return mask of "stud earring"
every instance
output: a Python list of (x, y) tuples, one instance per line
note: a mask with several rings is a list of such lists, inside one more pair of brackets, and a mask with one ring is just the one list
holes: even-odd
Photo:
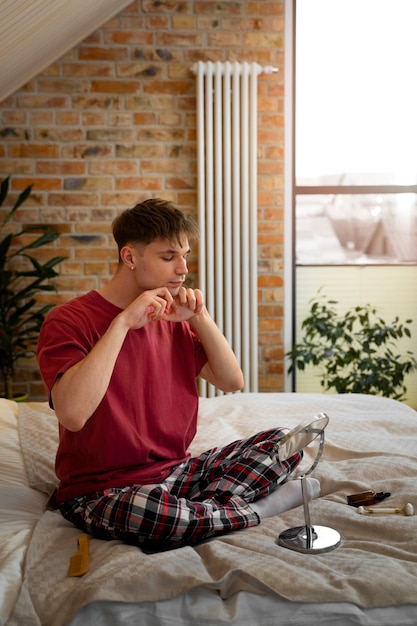
[(133, 265), (129, 268), (132, 270), (134, 270), (134, 266)]

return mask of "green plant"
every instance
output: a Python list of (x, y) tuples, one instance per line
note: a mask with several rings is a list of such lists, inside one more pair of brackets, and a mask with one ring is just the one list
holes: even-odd
[[(32, 184), (21, 192), (11, 209), (7, 211), (0, 223), (0, 370), (4, 391), (3, 395), (7, 398), (13, 398), (13, 379), (17, 359), (32, 357), (35, 352), (38, 334), (45, 316), (53, 304), (38, 306), (36, 296), (42, 291), (56, 291), (54, 285), (44, 282), (59, 275), (54, 267), (66, 257), (56, 256), (42, 264), (29, 252), (57, 239), (60, 235), (46, 226), (28, 226), (21, 228), (16, 232), (5, 232), (5, 227), (17, 210), (31, 194)], [(9, 191), (10, 177), (6, 177), (0, 185), (0, 208), (6, 203)], [(30, 233), (38, 235), (34, 239), (30, 239)]]
[(397, 316), (391, 324), (387, 324), (377, 313), (377, 309), (370, 305), (353, 307), (343, 314), (339, 314), (336, 309), (337, 301), (329, 300), (325, 295), (319, 295), (310, 301), (309, 315), (302, 321), (302, 340), (294, 345), (286, 355), (292, 361), (288, 371), (305, 370), (306, 366), (317, 366), (321, 377), (320, 384), (327, 391), (334, 389), (338, 393), (363, 393), (384, 396), (403, 401), (407, 390), (404, 384), (404, 376), (417, 370), (417, 362), (411, 351), (399, 355), (396, 345), (397, 340), (403, 337), (411, 337), (410, 326), (412, 319), (401, 323)]

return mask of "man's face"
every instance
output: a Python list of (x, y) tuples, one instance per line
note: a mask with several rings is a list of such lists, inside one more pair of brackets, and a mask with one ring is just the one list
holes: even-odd
[(171, 242), (167, 240), (156, 240), (140, 249), (136, 249), (135, 262), (135, 274), (137, 282), (141, 290), (154, 289), (160, 287), (167, 287), (173, 296), (177, 295), (180, 287), (182, 286), (188, 272), (187, 262), (186, 259), (190, 251), (188, 240), (185, 236), (181, 245), (177, 242)]

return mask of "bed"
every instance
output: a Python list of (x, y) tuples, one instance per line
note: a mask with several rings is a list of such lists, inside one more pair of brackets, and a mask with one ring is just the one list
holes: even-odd
[(329, 416), (323, 456), (313, 475), (321, 480), (322, 496), (310, 504), (311, 522), (335, 528), (342, 536), (340, 547), (323, 554), (304, 554), (281, 547), (276, 540), (283, 530), (303, 524), (303, 507), (298, 507), (279, 516), (264, 520), (259, 526), (206, 541), (202, 545), (146, 555), (140, 549), (117, 542), (89, 539), (90, 570), (82, 577), (68, 577), (69, 558), (76, 552), (80, 532), (47, 505), (48, 497), (55, 485), (54, 456), (57, 443), (57, 419), (45, 403), (19, 403), (0, 399), (0, 499), (0, 625), (15, 626), (119, 626), (227, 625), (252, 626), (288, 626), (324, 624), (335, 626), (362, 624), (376, 626), (417, 625), (417, 515), (359, 515), (357, 508), (347, 505), (347, 495), (367, 490), (391, 492), (391, 496), (378, 506), (396, 507), (410, 501), (417, 512), (417, 411), (397, 401), (374, 396), (282, 393), (243, 393), (201, 399), (198, 432), (192, 446), (192, 454), (277, 425), (292, 427), (322, 411)]

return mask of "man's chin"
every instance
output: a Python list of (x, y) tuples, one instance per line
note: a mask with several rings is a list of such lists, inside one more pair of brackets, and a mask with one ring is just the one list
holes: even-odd
[(177, 296), (181, 287), (181, 285), (174, 285), (176, 286), (171, 285), (167, 285), (167, 287), (169, 291), (173, 297)]

